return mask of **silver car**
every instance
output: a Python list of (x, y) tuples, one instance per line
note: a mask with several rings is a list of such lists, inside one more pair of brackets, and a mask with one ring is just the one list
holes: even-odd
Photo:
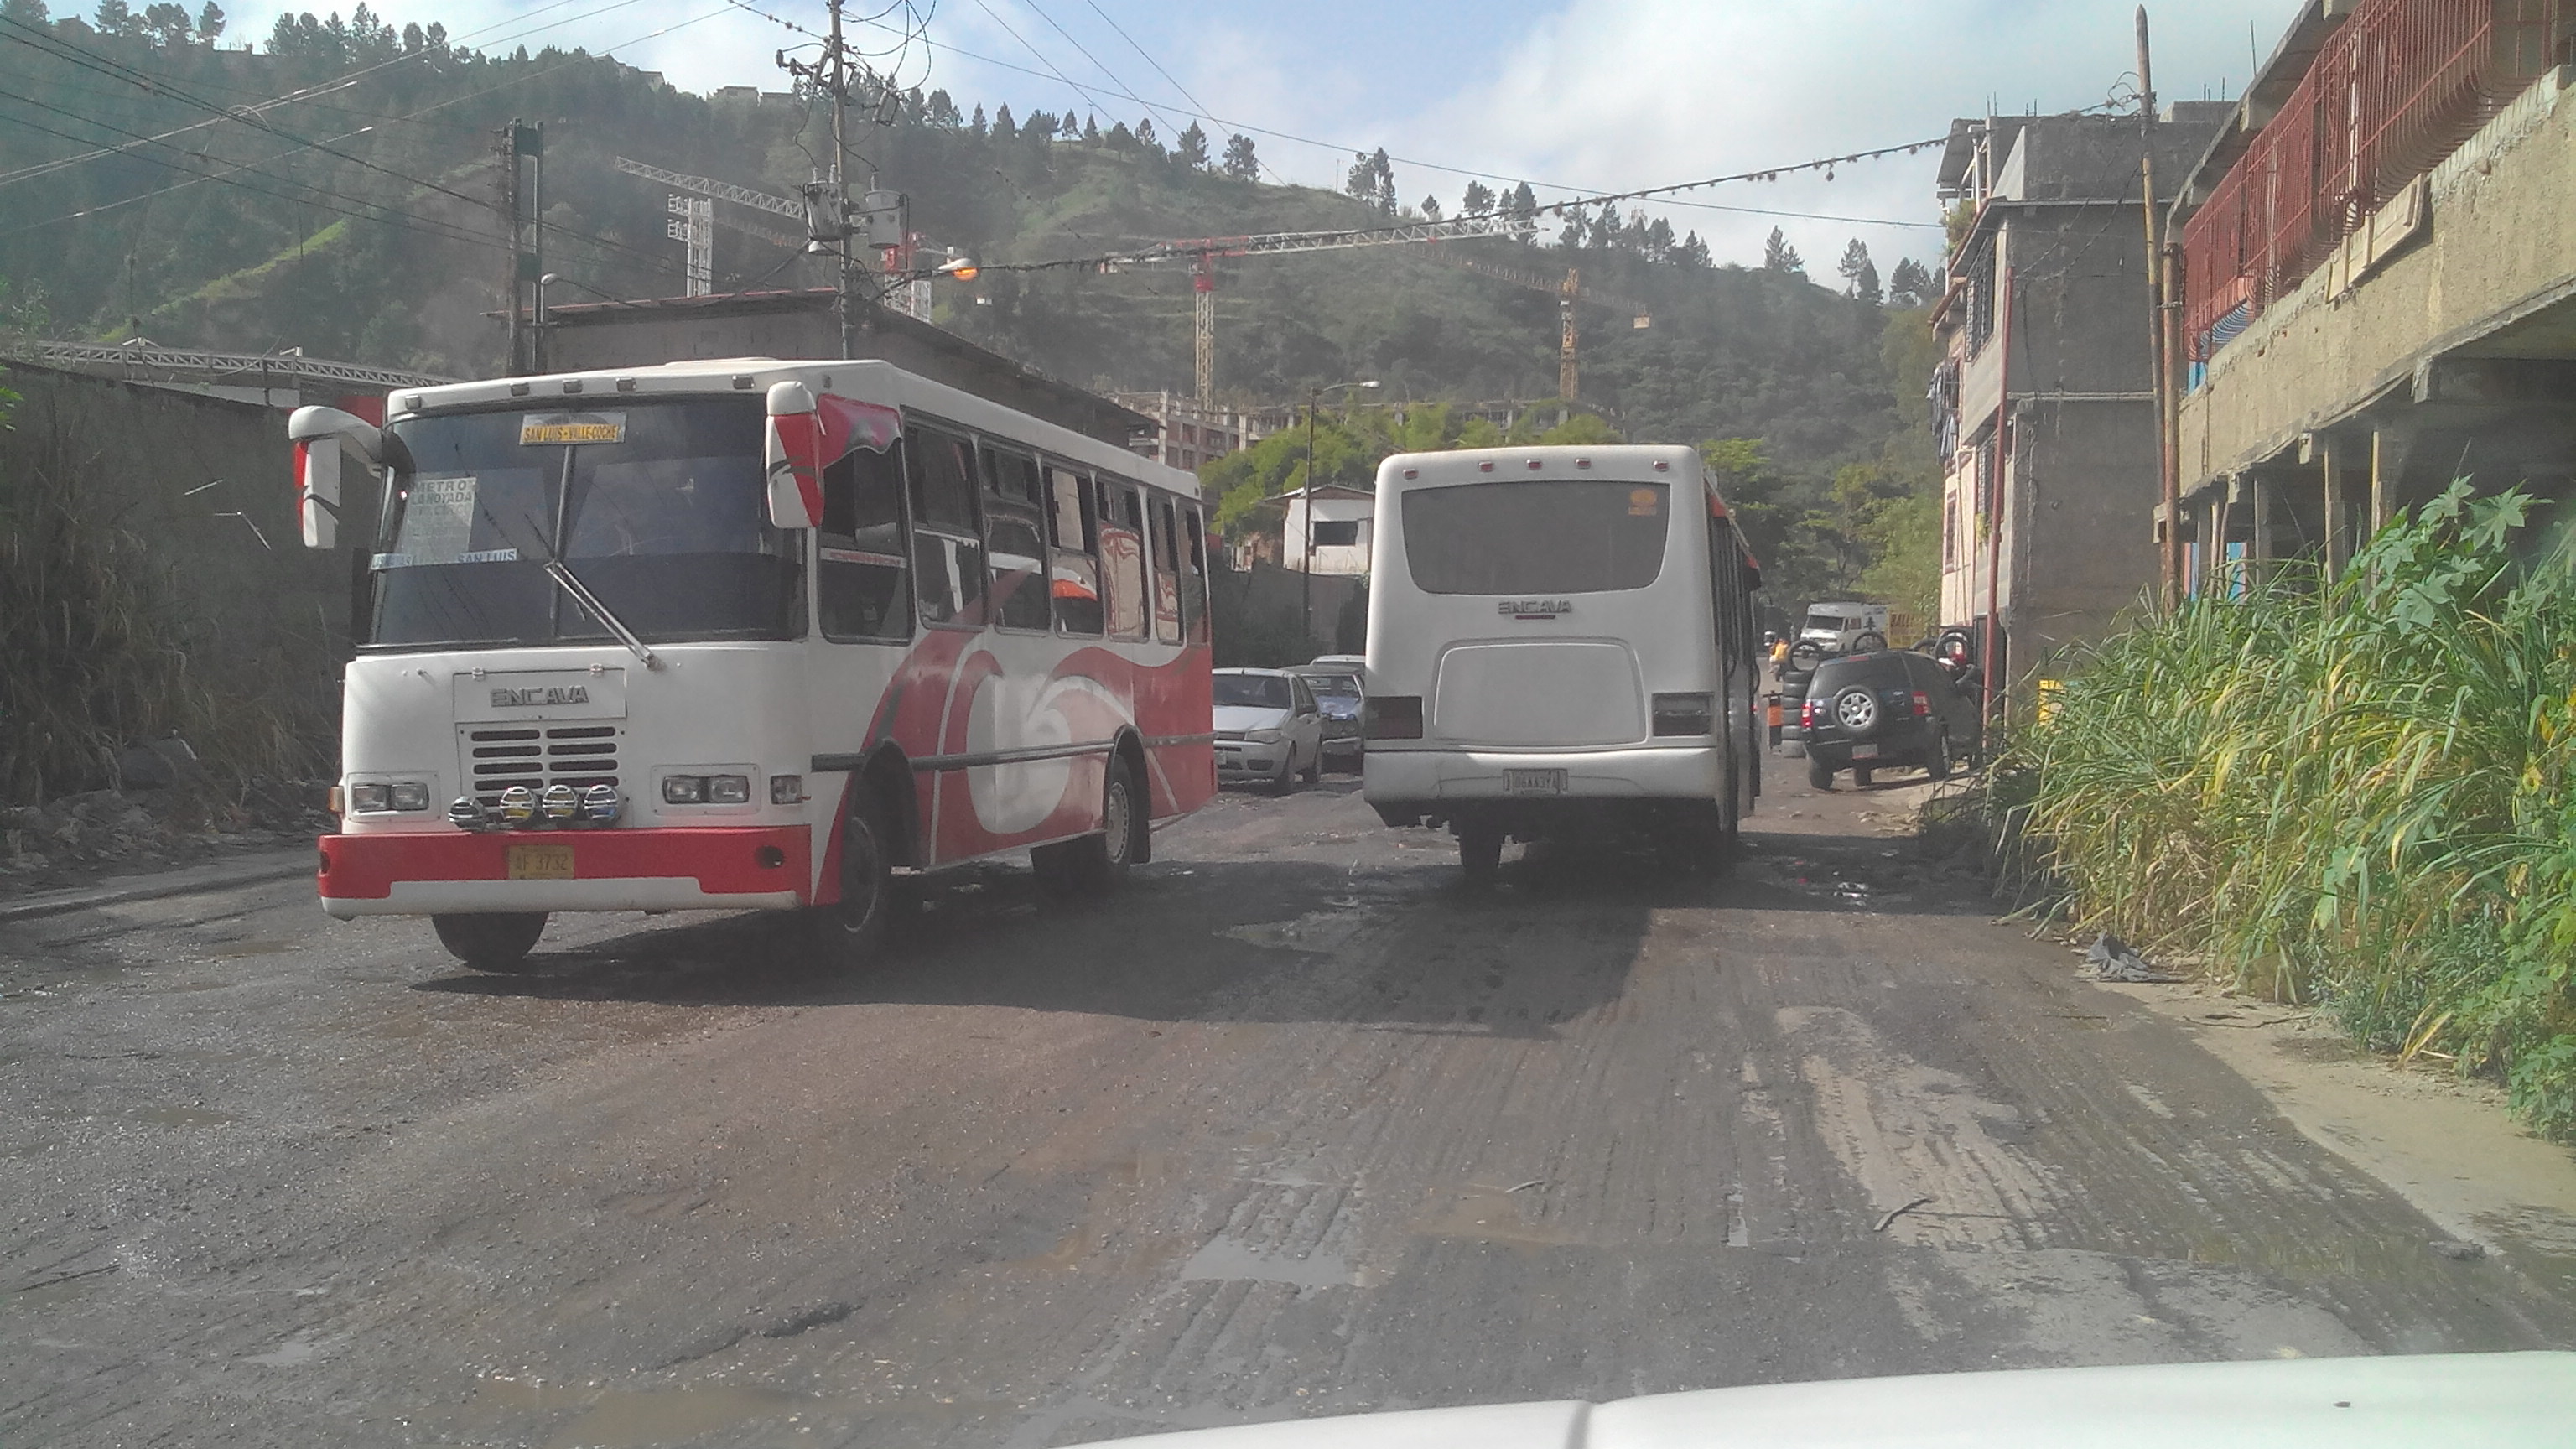
[(1213, 671), (1215, 750), (1220, 783), (1267, 783), (1275, 793), (1287, 793), (1300, 775), (1309, 785), (1321, 779), (1324, 720), (1307, 682), (1284, 671), (1272, 669), (1228, 668)]

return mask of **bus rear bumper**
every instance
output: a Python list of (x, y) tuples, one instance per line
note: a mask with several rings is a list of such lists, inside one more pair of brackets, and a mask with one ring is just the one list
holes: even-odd
[(327, 835), (320, 838), (321, 867), (316, 880), (324, 910), (334, 917), (490, 912), (791, 908), (807, 904), (812, 871), (810, 832), (801, 826), (777, 827), (639, 828), (576, 831), (438, 832)]
[(1363, 757), (1364, 798), (1391, 824), (1489, 814), (1545, 816), (1581, 802), (1708, 802), (1720, 799), (1726, 784), (1724, 753), (1712, 743), (1605, 751), (1557, 752), (1370, 748)]

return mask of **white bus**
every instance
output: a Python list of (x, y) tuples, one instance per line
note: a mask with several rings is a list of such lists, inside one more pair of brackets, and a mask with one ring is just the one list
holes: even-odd
[(332, 916), (429, 915), (450, 952), (479, 969), (519, 968), (551, 912), (720, 908), (805, 910), (827, 960), (864, 961), (880, 941), (894, 876), (1025, 848), (1053, 886), (1103, 888), (1150, 853), (1149, 823), (1192, 811), (1214, 795), (1205, 537), (1194, 476), (880, 362), (733, 359), (397, 391), (382, 429), (335, 409), (301, 408), (291, 417), (307, 545), (334, 546), (344, 462), (383, 486), (352, 518), (377, 520), (356, 575), (357, 656), (346, 669), (338, 831), (320, 839), (319, 895)]
[(1506, 839), (1654, 830), (1671, 847), (1707, 859), (1724, 855), (1761, 788), (1753, 708), (1759, 668), (1752, 602), (1758, 567), (1695, 451), (1687, 447), (1608, 446), (1501, 449), (1395, 455), (1378, 472), (1366, 655), (1364, 796), (1388, 825), (1447, 825), (1471, 880), (1491, 878)]

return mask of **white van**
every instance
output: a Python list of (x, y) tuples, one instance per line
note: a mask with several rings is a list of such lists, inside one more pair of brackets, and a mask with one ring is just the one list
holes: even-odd
[(1798, 639), (1800, 643), (1813, 642), (1820, 657), (1858, 653), (1874, 653), (1886, 648), (1891, 613), (1887, 605), (1861, 602), (1828, 601), (1810, 604)]
[(1651, 829), (1694, 856), (1722, 856), (1760, 788), (1753, 706), (1759, 664), (1751, 598), (1758, 568), (1694, 450), (1680, 445), (1517, 448), (1395, 455), (1381, 465), (1377, 485), (1366, 658), (1364, 795), (1388, 825), (1447, 825), (1471, 880), (1491, 877), (1506, 839)]

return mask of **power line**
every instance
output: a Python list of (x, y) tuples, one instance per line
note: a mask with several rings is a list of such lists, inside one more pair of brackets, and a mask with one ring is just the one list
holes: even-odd
[[(1206, 110), (1204, 103), (1135, 40), (1132, 35), (1094, 0), (1085, 0), (1086, 4), (1168, 83), (1202, 113)], [(1254, 163), (1277, 183), (1287, 184), (1284, 177), (1256, 154)]]

